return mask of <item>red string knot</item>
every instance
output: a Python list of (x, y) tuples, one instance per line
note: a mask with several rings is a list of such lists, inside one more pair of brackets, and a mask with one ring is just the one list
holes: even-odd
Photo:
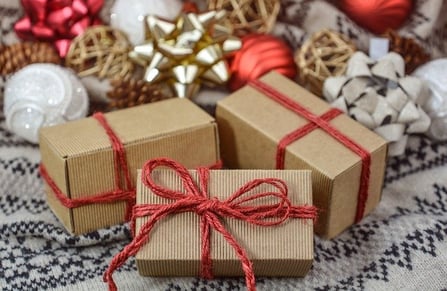
[(212, 199), (207, 198), (199, 199), (201, 200), (199, 204), (196, 207), (195, 211), (198, 215), (202, 216), (203, 215), (207, 212), (215, 212), (221, 208), (223, 202), (219, 201), (217, 197), (210, 198)]

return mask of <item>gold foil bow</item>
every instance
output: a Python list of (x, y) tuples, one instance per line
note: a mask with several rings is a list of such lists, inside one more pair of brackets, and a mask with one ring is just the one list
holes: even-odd
[(229, 80), (230, 74), (225, 57), (242, 47), (240, 39), (232, 35), (232, 25), (226, 21), (226, 11), (209, 11), (200, 14), (192, 13), (182, 13), (172, 22), (150, 15), (145, 17), (146, 43), (135, 46), (129, 55), (132, 60), (145, 68), (144, 80), (150, 83), (157, 83), (168, 86), (173, 92), (173, 94), (181, 98), (193, 98), (202, 84), (209, 86), (223, 85)]

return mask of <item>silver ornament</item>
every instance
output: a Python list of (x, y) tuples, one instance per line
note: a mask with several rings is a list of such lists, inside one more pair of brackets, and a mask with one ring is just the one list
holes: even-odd
[(82, 84), (73, 72), (69, 70), (53, 64), (32, 64), (22, 69), (13, 75), (6, 83), (4, 99), (4, 111), (7, 128), (19, 136), (33, 143), (38, 143), (38, 131), (41, 127), (54, 125), (81, 118), (86, 116), (88, 109), (88, 96), (86, 91)]
[(424, 105), (424, 108), (432, 119), (432, 123), (427, 134), (434, 139), (441, 140), (447, 140), (447, 70), (446, 72), (447, 64), (447, 58), (431, 61), (420, 67), (412, 74), (424, 80), (425, 80), (431, 92), (430, 96)]

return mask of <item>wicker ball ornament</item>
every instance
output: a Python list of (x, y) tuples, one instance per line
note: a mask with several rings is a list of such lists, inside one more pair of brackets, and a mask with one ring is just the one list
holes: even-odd
[(338, 76), (345, 73), (347, 66), (347, 62), (356, 50), (355, 45), (345, 36), (330, 30), (322, 30), (312, 35), (295, 54), (295, 61), (299, 69), (299, 83), (318, 96), (322, 96), (322, 89), (324, 81), (329, 77)]
[(280, 8), (280, 0), (242, 0), (238, 1), (230, 0), (208, 0), (208, 9), (213, 10), (218, 10), (225, 9), (228, 13), (228, 18), (234, 28), (234, 34), (238, 36), (243, 36), (249, 33), (268, 33), (272, 30), (277, 18)]
[(135, 67), (128, 57), (128, 53), (132, 48), (125, 34), (119, 30), (106, 26), (95, 26), (87, 29), (85, 32), (74, 39), (66, 56), (66, 65), (76, 71), (80, 77), (93, 75), (101, 79), (106, 78), (113, 78), (117, 77), (124, 78), (130, 77)]

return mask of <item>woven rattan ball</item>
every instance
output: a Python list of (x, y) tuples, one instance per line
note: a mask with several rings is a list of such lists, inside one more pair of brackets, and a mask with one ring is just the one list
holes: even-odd
[(338, 76), (344, 74), (347, 66), (347, 62), (356, 49), (354, 44), (345, 36), (329, 30), (322, 30), (312, 35), (295, 54), (295, 60), (299, 69), (299, 83), (315, 94), (321, 97), (323, 84), (326, 78), (334, 76)]
[(231, 0), (208, 0), (208, 9), (213, 10), (225, 9), (228, 13), (228, 17), (234, 28), (234, 34), (238, 36), (243, 36), (249, 33), (267, 33), (272, 30), (277, 18), (280, 8), (280, 0), (241, 0), (237, 1)]
[(128, 52), (131, 50), (131, 46), (125, 34), (119, 30), (106, 26), (93, 26), (77, 37), (73, 40), (66, 58), (66, 66), (70, 67), (76, 71), (80, 77), (92, 75), (101, 78), (116, 78), (114, 77), (126, 78), (131, 75), (134, 67), (128, 56)]

